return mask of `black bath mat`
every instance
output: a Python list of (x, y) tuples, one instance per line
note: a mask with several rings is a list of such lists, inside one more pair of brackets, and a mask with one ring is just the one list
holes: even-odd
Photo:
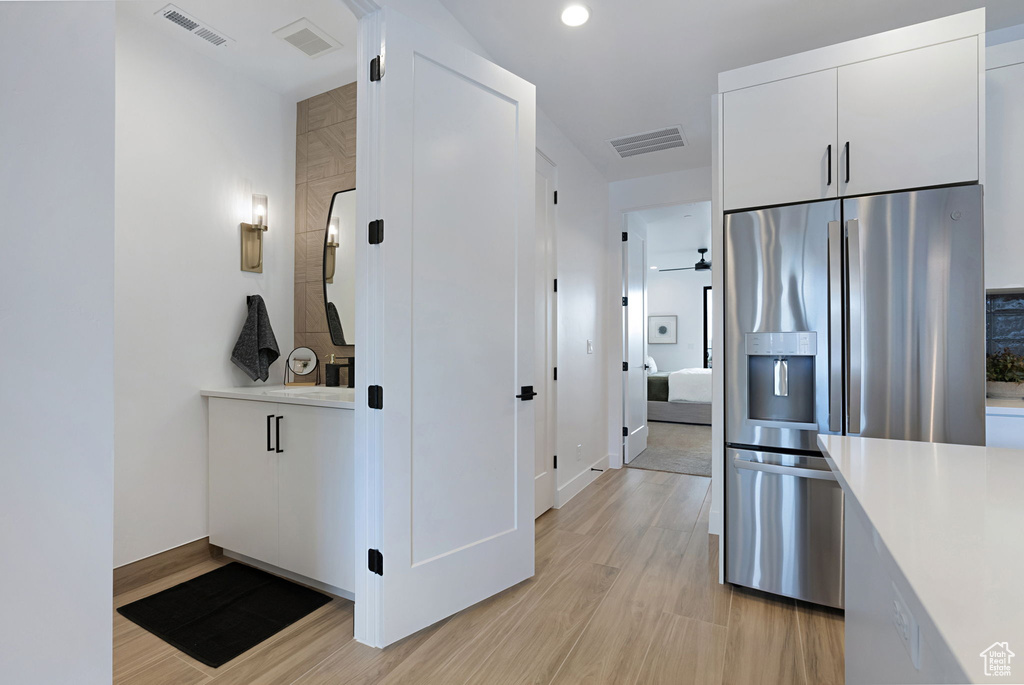
[(120, 614), (202, 663), (217, 668), (329, 602), (331, 597), (260, 570), (238, 563), (232, 563), (163, 591), (118, 608)]

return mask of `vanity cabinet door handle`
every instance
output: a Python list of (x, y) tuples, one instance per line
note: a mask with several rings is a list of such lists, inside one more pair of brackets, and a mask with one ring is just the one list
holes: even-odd
[(267, 452), (273, 452), (274, 448), (271, 441), (271, 425), (274, 415), (267, 415)]
[(280, 447), (281, 429), (281, 422), (284, 417), (282, 416), (276, 416), (276, 453), (282, 453), (285, 451)]

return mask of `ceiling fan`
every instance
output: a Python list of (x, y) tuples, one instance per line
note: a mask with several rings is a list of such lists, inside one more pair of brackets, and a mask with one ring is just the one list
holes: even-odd
[(664, 269), (658, 269), (659, 272), (664, 272), (686, 270), (704, 271), (711, 269), (711, 262), (705, 260), (704, 254), (708, 252), (708, 248), (699, 248), (698, 251), (700, 255), (700, 260), (691, 267), (672, 268)]

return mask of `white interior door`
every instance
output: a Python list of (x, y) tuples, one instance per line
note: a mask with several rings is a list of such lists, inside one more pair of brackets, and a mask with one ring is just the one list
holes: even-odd
[(362, 84), (359, 122), (363, 128), (357, 186), (370, 189), (361, 217), (384, 220), (384, 242), (363, 248), (367, 295), (362, 382), (381, 386), (382, 408), (357, 403), (357, 454), (365, 448), (365, 472), (357, 461), (357, 508), (365, 487), (365, 525), (357, 529), (357, 540), (383, 556), (381, 576), (361, 566), (356, 591), (356, 639), (378, 646), (387, 645), (534, 575), (535, 402), (517, 399), (525, 386), (538, 386), (542, 378), (535, 374), (535, 89), (531, 84), (429, 31), (388, 7), (361, 20), (363, 62), (382, 54), (383, 78)]
[(625, 287), (627, 302), (625, 309), (625, 350), (624, 387), (625, 391), (624, 406), (625, 447), (624, 459), (627, 464), (646, 449), (648, 432), (647, 419), (647, 385), (645, 365), (646, 359), (646, 280), (647, 276), (646, 241), (635, 234), (629, 234), (629, 239), (624, 242), (625, 260)]
[(538, 150), (536, 157), (536, 293), (537, 297), (536, 320), (536, 351), (539, 377), (543, 376), (542, 388), (536, 400), (537, 406), (535, 469), (535, 518), (554, 506), (556, 483), (555, 469), (557, 424), (556, 417), (557, 403), (555, 375), (557, 363), (557, 300), (555, 288), (556, 269), (555, 258), (555, 215), (556, 169), (552, 162)]

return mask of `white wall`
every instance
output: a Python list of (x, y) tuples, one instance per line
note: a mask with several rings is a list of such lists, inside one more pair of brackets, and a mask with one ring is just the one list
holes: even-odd
[[(251, 385), (251, 381), (228, 358), (246, 314), (246, 294), (262, 294), (283, 356), (291, 350), (293, 334), (295, 104), (120, 12), (117, 19), (116, 256), (116, 387), (115, 567), (207, 536), (207, 418), (200, 388)], [(239, 223), (250, 219), (252, 191), (268, 195), (270, 230), (266, 233), (264, 273), (240, 272)], [(281, 383), (283, 362), (272, 366), (269, 383)]]
[[(986, 135), (987, 139), (985, 205), (985, 277), (987, 289), (1024, 289), (1024, 232), (1021, 225), (1021, 189), (1024, 185), (1024, 37), (1024, 25), (988, 33), (986, 95)], [(1011, 39), (999, 43), (1001, 38)]]
[(111, 578), (114, 411), (113, 389), (114, 283), (114, 3), (102, 2), (1, 2), (0, 9), (0, 251), (0, 355), (6, 362), (0, 389), (0, 433), (3, 437), (0, 489), (0, 683), (67, 684), (103, 685), (111, 681)]
[[(558, 184), (558, 203), (556, 207), (556, 235), (558, 294), (558, 377), (557, 436), (558, 460), (556, 506), (560, 506), (599, 475), (592, 467), (604, 469), (608, 464), (606, 412), (608, 387), (605, 369), (607, 341), (605, 337), (608, 310), (602, 301), (607, 292), (608, 253), (612, 245), (618, 251), (620, 243), (611, 241), (605, 229), (608, 185), (606, 180), (542, 112), (537, 112), (537, 147), (556, 164)], [(594, 354), (587, 354), (587, 340), (593, 340)]]
[[(625, 215), (632, 210), (705, 201), (711, 199), (712, 185), (712, 170), (708, 167), (613, 182), (609, 184), (607, 228), (610, 240), (620, 240), (625, 226)], [(621, 306), (622, 284), (622, 253), (619, 246), (609, 252), (607, 306), (605, 339), (609, 341), (606, 357), (608, 384), (607, 422), (607, 446), (613, 468), (622, 465), (622, 380), (621, 363), (623, 359)]]
[(703, 315), (704, 286), (711, 286), (711, 272), (693, 270), (661, 272), (651, 270), (648, 275), (647, 288), (648, 316), (677, 315), (677, 342), (673, 344), (648, 344), (648, 354), (655, 360), (659, 371), (673, 371), (685, 368), (703, 368)]

